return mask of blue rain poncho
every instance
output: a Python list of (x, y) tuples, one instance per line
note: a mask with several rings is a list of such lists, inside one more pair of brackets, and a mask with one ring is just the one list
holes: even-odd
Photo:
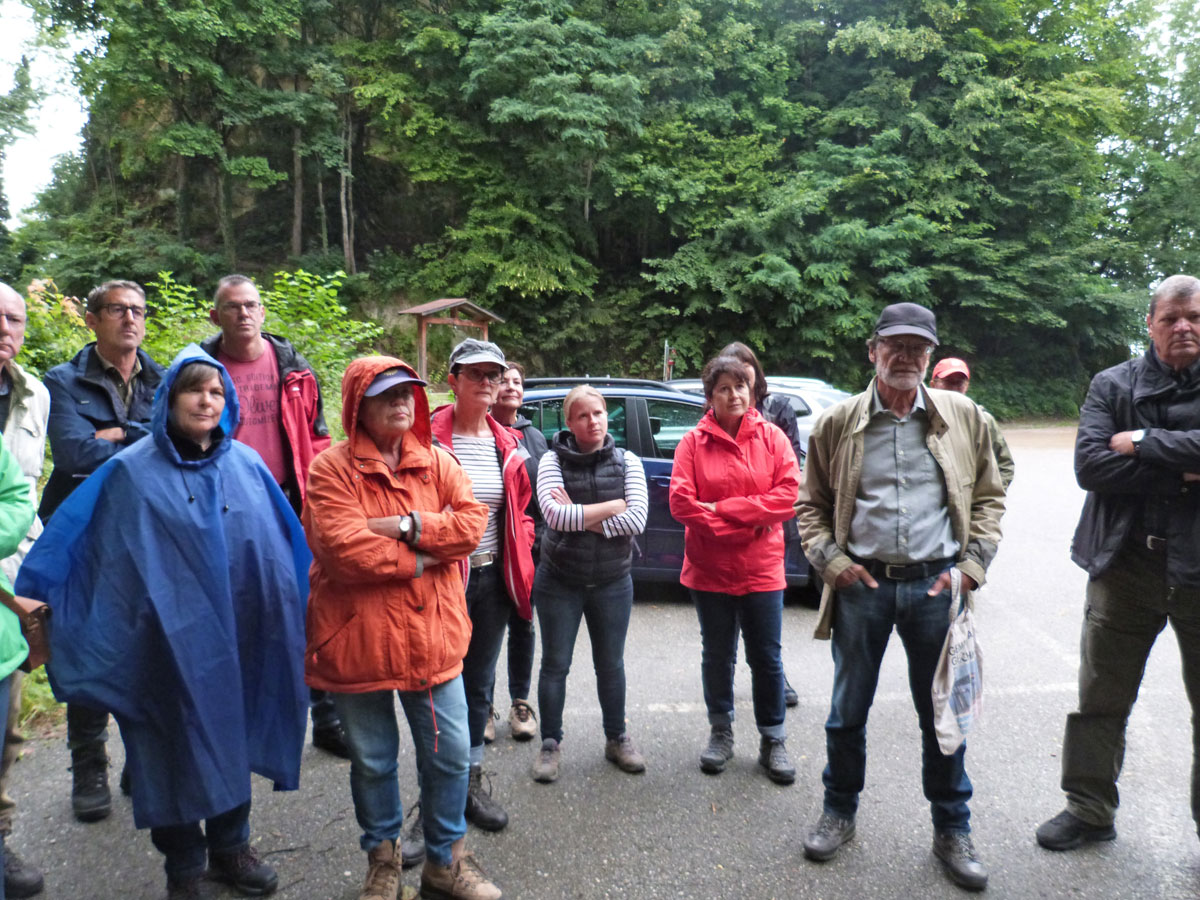
[(233, 382), (221, 365), (193, 344), (177, 355), (155, 397), (150, 437), (111, 458), (64, 501), (25, 560), (18, 579), (18, 592), (46, 601), (52, 608), (50, 681), (57, 699), (112, 711), (120, 727), (130, 771), (135, 824), (140, 828), (195, 822), (226, 811), (251, 799), (250, 772), (274, 780), (276, 789), (297, 789), (308, 705), (303, 678), (304, 624), (310, 557), (299, 520), (254, 450), (225, 436), (205, 459), (183, 459), (167, 432), (169, 391), (183, 365), (199, 360), (220, 369), (227, 401), (220, 430), (228, 436), (238, 424), (239, 410)]

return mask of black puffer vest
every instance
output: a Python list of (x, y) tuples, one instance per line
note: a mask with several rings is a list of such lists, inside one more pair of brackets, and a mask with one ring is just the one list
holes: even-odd
[[(540, 565), (547, 565), (556, 577), (569, 583), (585, 585), (605, 584), (628, 574), (631, 570), (632, 540), (628, 535), (609, 538), (591, 531), (561, 532), (547, 526), (542, 537)], [(550, 448), (559, 458), (565, 488), (573, 503), (588, 504), (625, 498), (625, 467), (624, 452), (615, 446), (611, 435), (606, 435), (604, 444), (599, 450), (589, 453), (579, 453), (574, 436), (564, 430), (554, 435)]]

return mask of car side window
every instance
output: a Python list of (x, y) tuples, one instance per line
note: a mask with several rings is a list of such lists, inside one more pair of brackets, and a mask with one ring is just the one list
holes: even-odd
[(651, 432), (653, 437), (656, 456), (660, 458), (673, 458), (675, 450), (684, 435), (696, 426), (703, 413), (705, 408), (699, 405), (679, 403), (667, 400), (647, 399), (647, 407)]
[[(537, 419), (522, 408), (523, 414), (527, 415), (542, 432), (549, 443), (555, 433), (567, 427), (562, 412), (562, 398), (544, 400), (540, 404), (540, 415)], [(627, 438), (626, 398), (614, 397), (605, 397), (608, 415), (608, 430), (616, 446), (624, 449), (628, 447)]]
[(797, 418), (811, 415), (813, 411), (805, 401), (805, 400), (794, 394), (786, 394), (784, 395), (789, 402)]

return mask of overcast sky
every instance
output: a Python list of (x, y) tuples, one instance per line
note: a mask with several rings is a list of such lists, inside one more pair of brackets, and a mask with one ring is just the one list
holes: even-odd
[(48, 93), (39, 109), (33, 112), (34, 135), (21, 137), (7, 152), (2, 175), (11, 213), (10, 228), (18, 223), (20, 212), (32, 203), (37, 192), (49, 184), (53, 159), (60, 154), (77, 150), (80, 143), (80, 130), (86, 119), (85, 107), (70, 80), (70, 62), (66, 55), (35, 46), (36, 33), (30, 11), (18, 0), (0, 0), (0, 54), (4, 64), (0, 73), (0, 92), (6, 92), (12, 88), (12, 71), (24, 53), (31, 58), (34, 83)]

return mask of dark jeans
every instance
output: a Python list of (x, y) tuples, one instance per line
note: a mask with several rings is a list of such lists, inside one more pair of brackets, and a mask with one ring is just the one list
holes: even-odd
[(109, 712), (103, 710), (99, 710), (76, 703), (68, 703), (66, 712), (68, 747), (72, 751), (89, 747), (95, 747), (102, 749), (108, 738), (107, 726), (109, 719)]
[(585, 586), (571, 584), (552, 575), (544, 565), (537, 571), (533, 588), (542, 636), (543, 649), (538, 688), (542, 737), (562, 741), (562, 721), (567, 678), (581, 621), (586, 618), (591, 645), (604, 733), (607, 738), (615, 738), (625, 733), (626, 680), (623, 656), (632, 607), (633, 589), (629, 574), (605, 584)]
[[(533, 620), (527, 621), (522, 618), (513, 605), (508, 622), (507, 662), (509, 694), (511, 700), (529, 700), (532, 684), (532, 674), (535, 646), (535, 632)], [(531, 601), (536, 607), (536, 600), (531, 597)]]
[(332, 695), (324, 690), (310, 689), (310, 712), (314, 729), (318, 728), (333, 727), (339, 725), (339, 719)]
[(498, 561), (491, 565), (472, 570), (466, 592), (467, 610), (472, 623), (472, 632), (466, 656), (463, 661), (463, 683), (466, 695), (472, 762), (477, 763), (482, 758), (483, 734), (491, 709), (496, 666), (503, 643), (505, 630), (513, 604), (507, 594), (503, 581), (502, 562)]
[(941, 754), (934, 726), (931, 690), (933, 677), (948, 628), (950, 590), (931, 597), (926, 594), (937, 576), (911, 581), (896, 581), (879, 577), (879, 588), (871, 589), (860, 582), (837, 592), (831, 651), (835, 667), (831, 708), (827, 723), (827, 765), (823, 774), (825, 811), (847, 818), (854, 818), (865, 780), (867, 719), (877, 686), (880, 666), (894, 626), (907, 653), (909, 684), (922, 736), (922, 777), (925, 797), (929, 800), (934, 828), (939, 831), (970, 832), (968, 803), (973, 791), (964, 767), (965, 743), (951, 756)]
[(1191, 808), (1193, 818), (1200, 824), (1200, 742), (1195, 712), (1200, 701), (1200, 589), (1167, 587), (1165, 553), (1138, 549), (1128, 542), (1114, 559), (1108, 571), (1088, 583), (1081, 639), (1078, 710), (1068, 715), (1063, 749), (1062, 788), (1067, 794), (1067, 810), (1095, 826), (1113, 823), (1119, 802), (1117, 782), (1124, 760), (1126, 723), (1135, 702), (1151, 647), (1169, 621), (1179, 644), (1183, 682), (1192, 713), (1193, 741)]
[(247, 802), (206, 820), (202, 829), (199, 822), (150, 829), (153, 844), (166, 857), (164, 866), (169, 881), (178, 883), (201, 876), (205, 871), (209, 854), (235, 851), (249, 843), (249, 817), (251, 802)]
[(779, 739), (785, 738), (783, 672), (781, 660), (782, 590), (737, 595), (691, 589), (700, 625), (702, 641), (701, 675), (705, 701), (710, 725), (730, 725), (734, 720), (734, 677), (739, 626), (744, 638), (746, 659), (751, 669), (751, 685), (756, 724), (761, 735)]

